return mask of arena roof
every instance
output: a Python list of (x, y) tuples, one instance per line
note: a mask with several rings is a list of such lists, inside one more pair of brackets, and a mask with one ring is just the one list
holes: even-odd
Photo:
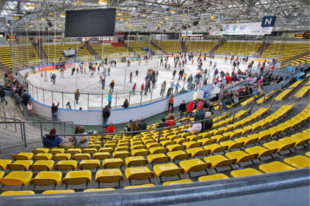
[[(64, 30), (65, 10), (106, 8), (117, 8), (117, 14), (116, 32), (150, 32), (154, 31), (167, 32), (178, 32), (182, 30), (182, 26), (189, 28), (194, 32), (201, 32), (220, 31), (223, 25), (229, 23), (261, 22), (264, 16), (271, 16), (275, 15), (277, 19), (274, 31), (304, 31), (309, 30), (309, 20), (310, 12), (308, 0), (301, 0), (297, 1), (291, 0), (0, 0), (0, 26), (2, 31), (10, 29), (11, 26), (14, 31), (50, 31), (61, 32)], [(193, 26), (194, 21), (199, 21), (198, 26)]]

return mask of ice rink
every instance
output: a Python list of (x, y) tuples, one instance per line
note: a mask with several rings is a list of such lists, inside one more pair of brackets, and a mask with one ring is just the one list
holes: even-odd
[[(142, 100), (142, 105), (143, 104), (166, 97), (167, 90), (173, 81), (175, 85), (178, 81), (178, 72), (183, 68), (188, 78), (192, 74), (194, 76), (199, 72), (198, 67), (197, 57), (194, 58), (194, 64), (190, 61), (187, 62), (184, 67), (181, 67), (174, 68), (174, 61), (171, 56), (168, 61), (171, 66), (170, 71), (164, 68), (164, 66), (160, 66), (160, 60), (156, 58), (149, 60), (147, 64), (143, 59), (140, 64), (140, 66), (138, 61), (132, 61), (129, 68), (126, 63), (117, 63), (116, 67), (111, 67), (111, 75), (106, 77), (106, 85), (104, 90), (102, 90), (99, 75), (96, 70), (94, 77), (90, 77), (90, 73), (87, 66), (86, 73), (81, 74), (76, 72), (71, 77), (71, 69), (65, 70), (64, 74), (64, 78), (60, 78), (60, 71), (47, 71), (47, 77), (48, 81), (44, 81), (40, 73), (29, 75), (28, 80), (35, 88), (29, 87), (29, 91), (35, 100), (47, 105), (51, 105), (53, 101), (54, 103), (60, 102), (60, 107), (64, 107), (67, 102), (71, 103), (72, 109), (77, 109), (81, 108), (84, 110), (91, 109), (89, 110), (101, 109), (101, 106), (108, 105), (107, 97), (109, 90), (109, 85), (113, 79), (115, 82), (115, 86), (112, 98), (112, 108), (120, 108), (126, 98), (129, 99), (129, 107), (139, 105)], [(208, 72), (207, 78), (209, 79), (208, 83), (210, 83), (213, 78), (214, 71), (213, 66), (210, 66), (210, 59), (213, 63), (216, 62), (218, 70), (231, 73), (232, 71), (232, 66), (229, 60), (225, 62), (224, 58), (217, 58), (213, 59), (207, 58), (205, 62), (203, 59), (203, 70), (207, 68)], [(156, 71), (158, 70), (159, 74), (154, 91), (145, 95), (140, 95), (141, 84), (146, 82), (145, 81), (147, 70), (151, 68)], [(167, 82), (166, 90), (164, 97), (160, 97), (160, 86), (164, 80)], [(81, 94), (78, 104), (75, 104), (74, 97), (74, 93), (78, 88)], [(56, 73), (56, 83), (54, 86), (50, 79), (50, 73)], [(132, 91), (133, 83), (137, 83), (136, 91), (135, 95), (129, 93)], [(181, 88), (184, 87), (187, 91), (187, 83), (182, 80), (179, 83)], [(239, 68), (243, 71), (247, 69), (247, 65), (241, 62)], [(177, 72), (175, 78), (172, 80), (172, 73), (175, 68)], [(129, 75), (131, 71), (133, 74), (132, 83), (129, 82)], [(256, 68), (258, 63), (256, 61), (253, 68)], [(135, 73), (137, 69), (139, 73), (137, 77)], [(251, 57), (248, 62), (253, 60)]]

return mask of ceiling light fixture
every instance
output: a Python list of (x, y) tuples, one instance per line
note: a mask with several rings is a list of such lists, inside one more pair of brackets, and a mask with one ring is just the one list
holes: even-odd
[(211, 19), (215, 19), (217, 17), (215, 16), (210, 16)]
[(78, 5), (82, 5), (82, 2), (79, 0), (75, 3)]
[(117, 16), (119, 16), (123, 15), (123, 12), (116, 12)]
[(29, 8), (34, 8), (37, 7), (33, 4), (27, 4), (26, 7)]
[(60, 14), (59, 16), (63, 18), (66, 17), (66, 14)]
[(176, 10), (175, 9), (171, 9), (170, 12), (172, 14), (176, 13)]
[(168, 20), (169, 18), (169, 16), (165, 16), (164, 19)]

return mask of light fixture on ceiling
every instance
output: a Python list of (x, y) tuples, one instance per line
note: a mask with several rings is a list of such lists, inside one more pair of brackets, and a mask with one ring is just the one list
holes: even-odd
[(215, 16), (210, 16), (211, 19), (215, 19), (217, 17)]
[(12, 17), (14, 20), (18, 20), (19, 18), (19, 16), (14, 16)]
[(67, 17), (66, 16), (66, 14), (60, 14), (59, 16), (63, 18)]
[(161, 25), (162, 24), (166, 23), (164, 21), (160, 21)]
[(123, 12), (116, 12), (117, 17), (118, 16), (122, 16), (123, 14)]
[(168, 20), (169, 18), (169, 16), (165, 16), (164, 19)]
[(176, 10), (175, 9), (171, 9), (170, 12), (172, 14), (176, 13)]
[(108, 4), (108, 0), (100, 0), (97, 2), (99, 3), (97, 4), (104, 5)]
[(184, 17), (188, 16), (186, 15), (188, 14), (183, 14)]
[(42, 21), (46, 20), (46, 18), (42, 17), (41, 19)]
[(121, 21), (123, 21), (125, 19), (121, 17), (121, 18), (118, 19)]
[(128, 22), (124, 22), (124, 24), (128, 24)]
[(49, 13), (50, 16), (54, 16), (54, 13), (50, 12), (52, 13)]
[(82, 5), (82, 2), (79, 0), (77, 2), (76, 0), (76, 5)]
[(33, 8), (33, 10), (36, 6), (33, 4), (27, 4), (26, 7), (29, 8)]

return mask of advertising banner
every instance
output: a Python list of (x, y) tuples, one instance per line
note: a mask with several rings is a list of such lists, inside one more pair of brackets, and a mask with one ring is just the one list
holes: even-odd
[(45, 66), (39, 67), (37, 68), (38, 72), (43, 71), (48, 71), (53, 70), (57, 67), (55, 65), (51, 65), (49, 66)]
[(272, 27), (261, 27), (261, 22), (255, 22), (253, 23), (247, 23), (229, 24), (225, 24), (223, 27), (223, 34), (230, 35), (260, 35), (271, 34), (272, 30)]

